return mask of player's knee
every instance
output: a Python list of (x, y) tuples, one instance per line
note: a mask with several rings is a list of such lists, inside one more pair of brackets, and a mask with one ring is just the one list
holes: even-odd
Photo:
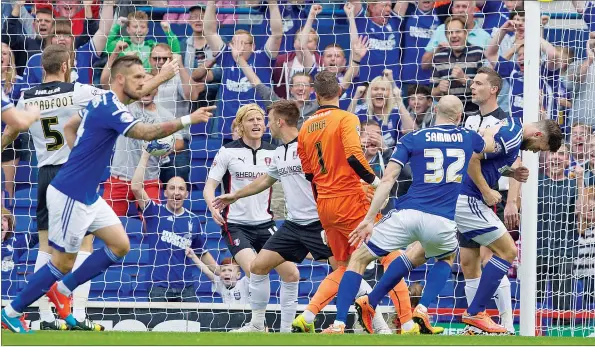
[(375, 257), (364, 247), (360, 247), (352, 254), (348, 266), (348, 270), (354, 271), (359, 273), (363, 273), (366, 267)]
[(265, 275), (269, 274), (272, 269), (272, 267), (266, 264), (266, 262), (262, 259), (258, 257), (250, 264), (250, 271), (252, 274), (259, 275)]
[(516, 257), (518, 251), (516, 246), (513, 242), (507, 248), (501, 251), (499, 256), (510, 263), (512, 263)]
[(127, 239), (126, 242), (122, 242), (121, 244), (115, 245), (110, 246), (111, 251), (118, 257), (124, 257), (130, 250), (130, 244)]
[(297, 266), (293, 266), (292, 268), (287, 270), (282, 274), (281, 275), (283, 281), (286, 282), (299, 282), (300, 278), (300, 274), (298, 268), (297, 270)]
[(61, 273), (65, 274), (71, 271), (74, 265), (76, 258), (76, 254), (72, 254), (59, 252), (55, 251), (58, 253), (54, 253), (52, 257), (51, 262)]

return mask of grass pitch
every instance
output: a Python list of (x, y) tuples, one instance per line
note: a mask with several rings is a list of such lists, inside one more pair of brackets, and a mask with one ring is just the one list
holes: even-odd
[(44, 346), (62, 345), (97, 346), (128, 345), (132, 346), (147, 345), (197, 346), (206, 345), (229, 345), (248, 346), (263, 345), (274, 346), (345, 345), (349, 346), (374, 345), (408, 345), (415, 346), (448, 345), (453, 346), (486, 345), (497, 345), (501, 346), (514, 345), (595, 345), (595, 339), (587, 338), (553, 337), (487, 336), (425, 336), (371, 335), (350, 334), (340, 335), (302, 334), (240, 334), (218, 333), (172, 333), (150, 332), (46, 332), (38, 331), (29, 335), (14, 334), (2, 331), (2, 345), (21, 345)]

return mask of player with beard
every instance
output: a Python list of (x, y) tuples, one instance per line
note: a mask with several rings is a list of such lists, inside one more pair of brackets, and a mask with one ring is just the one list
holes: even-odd
[[(179, 68), (176, 61), (167, 64), (156, 77), (144, 83), (145, 72), (140, 59), (130, 56), (117, 58), (112, 67), (111, 92), (95, 97), (86, 108), (70, 118), (64, 129), (64, 138), (72, 149), (67, 161), (60, 169), (49, 185), (46, 195), (49, 221), (48, 243), (54, 248), (51, 260), (28, 278), (28, 283), (14, 300), (1, 311), (1, 321), (11, 332), (20, 333), (27, 332), (19, 318), (24, 310), (54, 286), (57, 299), (54, 303), (60, 316), (71, 326), (77, 325), (76, 320), (70, 314), (70, 296), (74, 289), (102, 273), (111, 265), (120, 262), (130, 249), (130, 244), (122, 224), (112, 209), (97, 193), (102, 174), (109, 164), (115, 143), (119, 135), (150, 141), (168, 136), (192, 124), (208, 121), (212, 107), (199, 109), (192, 114), (174, 121), (152, 124), (141, 123), (130, 114), (125, 104), (146, 94), (174, 76)], [(92, 233), (104, 241), (105, 247), (92, 253), (75, 271), (70, 272), (86, 233)]]
[[(41, 60), (44, 73), (43, 83), (39, 84), (24, 92), (17, 106), (18, 110), (27, 107), (38, 107), (41, 111), (41, 119), (30, 127), (30, 131), (35, 147), (39, 171), (37, 195), (37, 209), (36, 213), (39, 237), (39, 250), (35, 265), (36, 272), (51, 259), (52, 250), (48, 242), (48, 210), (46, 196), (46, 192), (50, 183), (70, 155), (71, 151), (65, 140), (65, 127), (73, 113), (77, 112), (86, 107), (90, 100), (97, 96), (107, 93), (107, 91), (79, 83), (69, 83), (71, 68), (70, 54), (60, 45), (49, 45), (43, 51)], [(89, 295), (91, 283), (87, 282), (74, 290), (73, 314), (77, 324), (69, 327), (73, 330), (105, 330), (101, 325), (92, 323), (86, 316), (85, 306)], [(40, 325), (40, 330), (65, 330), (67, 326), (56, 320), (48, 302), (48, 298), (53, 299), (55, 292), (51, 291), (39, 299)], [(93, 235), (86, 235), (84, 239), (73, 266), (75, 270), (86, 260), (93, 250)], [(8, 126), (3, 137), (7, 141), (19, 135)]]

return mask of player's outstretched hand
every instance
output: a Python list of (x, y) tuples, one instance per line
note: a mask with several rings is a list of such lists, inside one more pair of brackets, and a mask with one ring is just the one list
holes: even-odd
[(483, 194), (483, 198), (485, 202), (488, 206), (492, 206), (497, 204), (497, 203), (501, 201), (502, 198), (500, 193), (496, 190), (490, 189), (487, 193)]
[(218, 225), (222, 226), (226, 223), (222, 216), (221, 215), (220, 210), (217, 209), (211, 206), (210, 205), (209, 209), (214, 220)]
[(513, 178), (519, 182), (523, 183), (527, 182), (529, 175), (529, 169), (523, 166), (519, 166), (521, 167), (516, 168), (514, 172)]
[(213, 207), (218, 210), (221, 210), (237, 201), (237, 198), (233, 195), (235, 194), (224, 194), (217, 197), (213, 200)]
[(213, 115), (211, 111), (212, 111), (217, 107), (215, 106), (208, 106), (206, 107), (202, 107), (193, 112), (190, 116), (192, 123), (193, 124), (202, 123), (206, 123)]
[(350, 245), (358, 247), (362, 243), (368, 241), (373, 230), (373, 223), (363, 220), (354, 231), (350, 233), (349, 237), (349, 241)]

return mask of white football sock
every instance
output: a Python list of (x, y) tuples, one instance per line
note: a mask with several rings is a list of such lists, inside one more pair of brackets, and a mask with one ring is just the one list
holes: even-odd
[(476, 294), (480, 280), (480, 278), (476, 278), (474, 279), (466, 279), (465, 282), (465, 292), (467, 300), (468, 305), (466, 306), (470, 307), (469, 306), (473, 300)]
[(412, 329), (414, 327), (414, 323), (413, 320), (410, 320), (406, 322), (401, 324), (402, 331), (403, 330), (408, 331)]
[(252, 315), (251, 324), (255, 326), (255, 327), (264, 328), (266, 308), (270, 298), (270, 282), (269, 275), (263, 275), (251, 274), (249, 282), (249, 299), (252, 310)]
[(512, 302), (511, 293), (511, 287), (510, 282), (507, 276), (505, 275), (502, 280), (496, 292), (495, 299), (497, 307), (499, 312), (500, 318), (500, 324), (510, 331), (514, 331), (513, 318)]
[(362, 278), (356, 297), (357, 298), (361, 296), (369, 294), (372, 290), (371, 286), (368, 283), (368, 282), (363, 279)]
[[(38, 299), (40, 319), (46, 322), (50, 322), (50, 323), (55, 321), (55, 317), (51, 309), (48, 297), (44, 295)], [(48, 253), (39, 250), (37, 258), (35, 263), (34, 272), (36, 272), (42, 267), (48, 263), (51, 259), (51, 255)]]
[(299, 282), (286, 282), (282, 281), (281, 284), (280, 296), (281, 312), (281, 318), (280, 333), (290, 333), (292, 323), (296, 315), (297, 307), (297, 302)]
[(305, 321), (309, 324), (311, 324), (315, 319), (316, 315), (310, 311), (309, 310), (305, 310), (302, 314), (302, 317), (303, 315)]
[[(87, 281), (86, 283), (82, 284), (76, 288), (73, 292), (73, 316), (79, 321), (84, 321), (86, 318), (86, 304), (88, 300), (89, 294), (91, 287), (91, 281)], [(79, 251), (76, 258), (72, 271), (74, 271), (79, 268), (84, 261), (89, 257), (91, 253), (86, 251)]]

